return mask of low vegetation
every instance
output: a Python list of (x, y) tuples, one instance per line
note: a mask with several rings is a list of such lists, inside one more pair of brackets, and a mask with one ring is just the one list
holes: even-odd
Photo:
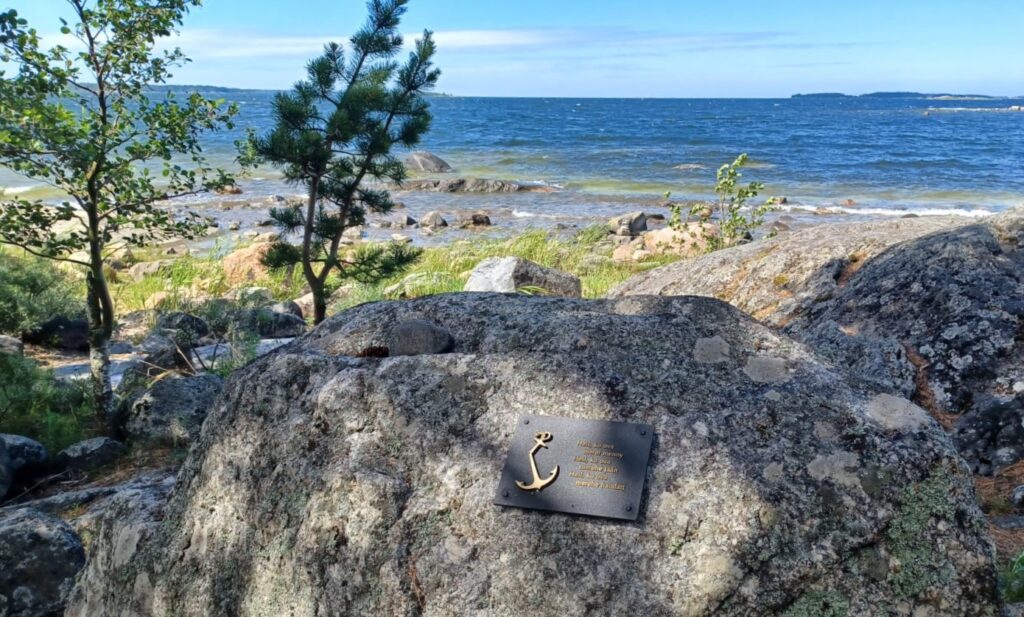
[(700, 227), (710, 225), (713, 219), (719, 230), (719, 234), (701, 234), (708, 238), (710, 251), (729, 247), (751, 239), (754, 233), (764, 224), (766, 215), (775, 209), (776, 198), (771, 198), (759, 205), (751, 205), (747, 203), (756, 198), (766, 187), (762, 182), (750, 182), (745, 185), (741, 184), (742, 169), (748, 162), (748, 155), (744, 153), (739, 155), (732, 163), (721, 166), (716, 173), (715, 191), (717, 202), (710, 204), (699, 203), (692, 206), (684, 213), (683, 206), (674, 206), (669, 224), (675, 229), (684, 229), (688, 222), (695, 220)]
[(85, 438), (94, 427), (94, 415), (86, 383), (68, 383), (57, 381), (51, 371), (40, 368), (32, 360), (0, 353), (0, 433), (23, 435), (41, 442), (53, 453)]
[(0, 333), (17, 336), (35, 329), (44, 322), (57, 316), (76, 317), (84, 314), (84, 284), (60, 269), (51, 261), (34, 257), (16, 249), (0, 249)]

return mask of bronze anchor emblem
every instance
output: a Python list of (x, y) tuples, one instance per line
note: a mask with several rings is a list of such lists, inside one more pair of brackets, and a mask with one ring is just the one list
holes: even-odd
[(539, 449), (543, 448), (547, 448), (546, 443), (551, 441), (553, 437), (551, 433), (547, 432), (539, 432), (534, 435), (535, 442), (529, 453), (531, 470), (533, 477), (533, 481), (527, 484), (517, 480), (515, 482), (519, 489), (526, 491), (539, 491), (554, 482), (559, 472), (559, 465), (554, 468), (546, 479), (542, 479), (538, 471), (535, 456)]

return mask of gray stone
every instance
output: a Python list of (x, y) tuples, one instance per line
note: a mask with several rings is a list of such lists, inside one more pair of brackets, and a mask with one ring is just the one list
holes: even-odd
[(610, 230), (618, 235), (628, 236), (632, 237), (647, 231), (647, 217), (644, 212), (634, 212), (622, 215), (609, 220), (607, 224)]
[(283, 314), (289, 314), (301, 319), (304, 317), (303, 310), (298, 303), (291, 301), (283, 301), (275, 304), (268, 308), (273, 312)]
[(614, 291), (611, 296), (700, 294), (721, 298), (815, 348), (838, 367), (867, 378), (881, 389), (914, 399), (935, 416), (955, 424), (954, 440), (975, 471), (989, 473), (1024, 459), (1024, 391), (1015, 385), (1024, 382), (1024, 278), (1024, 207), (976, 221), (949, 217), (928, 217), (814, 226), (652, 270), (632, 278)]
[(450, 332), (434, 323), (422, 320), (409, 320), (400, 323), (392, 330), (386, 341), (390, 356), (410, 356), (426, 354), (438, 354), (450, 352), (454, 345), (454, 340)]
[(241, 313), (237, 320), (238, 325), (255, 333), (264, 338), (294, 338), (305, 333), (307, 325), (303, 318), (290, 313), (277, 312), (266, 308), (248, 310)]
[(433, 229), (447, 227), (448, 223), (440, 213), (436, 211), (431, 211), (423, 216), (420, 221), (420, 226), (424, 228)]
[(389, 220), (390, 227), (399, 228), (416, 227), (419, 223), (410, 216), (403, 213), (393, 215)]
[(215, 375), (203, 374), (195, 376), (175, 375), (157, 380), (129, 405), (125, 421), (124, 432), (132, 442), (154, 443), (175, 446), (188, 446), (197, 439), (208, 411), (223, 387), (223, 380)]
[(165, 268), (169, 267), (174, 262), (171, 260), (160, 260), (156, 261), (138, 263), (131, 266), (128, 270), (128, 274), (134, 281), (138, 282), (142, 281), (145, 277), (155, 275)]
[(473, 269), (463, 291), (514, 293), (521, 291), (527, 291), (534, 295), (547, 295), (573, 297), (580, 297), (582, 293), (581, 280), (570, 274), (555, 270), (518, 257), (487, 258)]
[(75, 577), (85, 564), (85, 553), (81, 542), (71, 527), (59, 519), (30, 510), (19, 510), (11, 512), (0, 512), (0, 575), (0, 613), (6, 617), (46, 617), (62, 614), (75, 582)]
[(477, 211), (469, 214), (463, 213), (458, 214), (457, 222), (459, 227), (465, 229), (480, 227), (487, 227), (492, 225), (491, 219), (487, 213), (482, 211)]
[(108, 437), (95, 437), (72, 445), (58, 453), (55, 458), (56, 468), (78, 471), (89, 471), (112, 463), (116, 461), (127, 453), (127, 449), (124, 444)]
[[(915, 423), (894, 421), (899, 405), (794, 342), (714, 299), (641, 297), (595, 301), (494, 294), (449, 294), (408, 301), (365, 304), (335, 316), (301, 339), (241, 369), (228, 381), (180, 475), (161, 522), (145, 522), (139, 533), (124, 532), (115, 519), (97, 538), (96, 555), (120, 554), (119, 567), (91, 567), (78, 583), (69, 616), (242, 614), (291, 615), (819, 615), (996, 615), (1000, 608), (997, 573), (970, 475), (938, 423), (914, 410)], [(653, 424), (656, 438), (640, 519), (636, 525), (498, 507), (492, 503), (510, 438), (523, 412)], [(453, 354), (383, 357), (354, 357), (386, 344), (394, 323), (427, 320), (454, 334)], [(787, 368), (788, 381), (755, 382), (743, 371), (751, 358), (773, 358)], [(728, 349), (727, 361), (701, 364), (692, 354), (699, 340), (719, 337)]]
[(23, 436), (8, 434), (0, 434), (0, 439), (9, 456), (11, 469), (20, 479), (33, 477), (45, 469), (49, 462), (49, 454), (46, 448), (41, 443)]
[(0, 335), (0, 354), (6, 354), (21, 357), (24, 353), (24, 344), (18, 339), (4, 335)]
[(187, 364), (187, 349), (192, 348), (191, 344), (182, 349), (167, 333), (151, 333), (138, 347), (143, 356), (143, 363), (138, 366), (142, 373), (148, 375), (170, 370)]
[(1013, 505), (1017, 508), (1024, 508), (1024, 485), (1021, 485), (1014, 488), (1011, 494), (1011, 501)]
[(161, 316), (157, 321), (156, 330), (162, 334), (169, 337), (185, 350), (190, 349), (195, 346), (198, 341), (209, 334), (211, 330), (206, 321), (196, 316), (182, 312), (173, 312)]
[(423, 151), (416, 151), (409, 154), (405, 160), (406, 167), (416, 171), (428, 173), (445, 173), (452, 172), (453, 168), (445, 161), (439, 157), (429, 152)]

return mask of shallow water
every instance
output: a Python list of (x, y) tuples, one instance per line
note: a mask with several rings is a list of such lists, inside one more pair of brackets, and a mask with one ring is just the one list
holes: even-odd
[[(436, 121), (422, 146), (452, 163), (459, 175), (537, 181), (562, 189), (550, 194), (456, 195), (408, 192), (397, 195), (414, 213), (484, 209), (511, 228), (560, 223), (581, 224), (630, 209), (653, 208), (667, 191), (676, 199), (697, 199), (710, 197), (717, 167), (745, 151), (752, 159), (744, 178), (767, 183), (766, 194), (787, 196), (794, 217), (826, 212), (857, 217), (945, 214), (978, 216), (1024, 203), (1024, 113), (1005, 111), (1022, 101), (931, 100), (924, 98), (801, 98), (776, 100), (520, 99), (439, 97), (431, 100)], [(213, 162), (234, 168), (234, 142), (250, 127), (266, 131), (271, 121), (272, 91), (218, 91), (209, 95), (237, 102), (241, 110), (236, 129), (207, 137), (206, 150)], [(269, 194), (300, 195), (300, 189), (283, 185), (276, 170), (266, 167), (241, 183), (247, 199), (257, 202)], [(0, 170), (0, 184), (9, 194), (54, 199), (53, 192)]]

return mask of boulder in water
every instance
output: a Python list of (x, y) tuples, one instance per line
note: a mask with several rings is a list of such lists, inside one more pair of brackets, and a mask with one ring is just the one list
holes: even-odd
[(445, 161), (439, 157), (429, 152), (423, 151), (416, 151), (411, 153), (406, 157), (405, 162), (406, 167), (419, 172), (432, 173), (446, 173), (454, 171), (452, 167)]

